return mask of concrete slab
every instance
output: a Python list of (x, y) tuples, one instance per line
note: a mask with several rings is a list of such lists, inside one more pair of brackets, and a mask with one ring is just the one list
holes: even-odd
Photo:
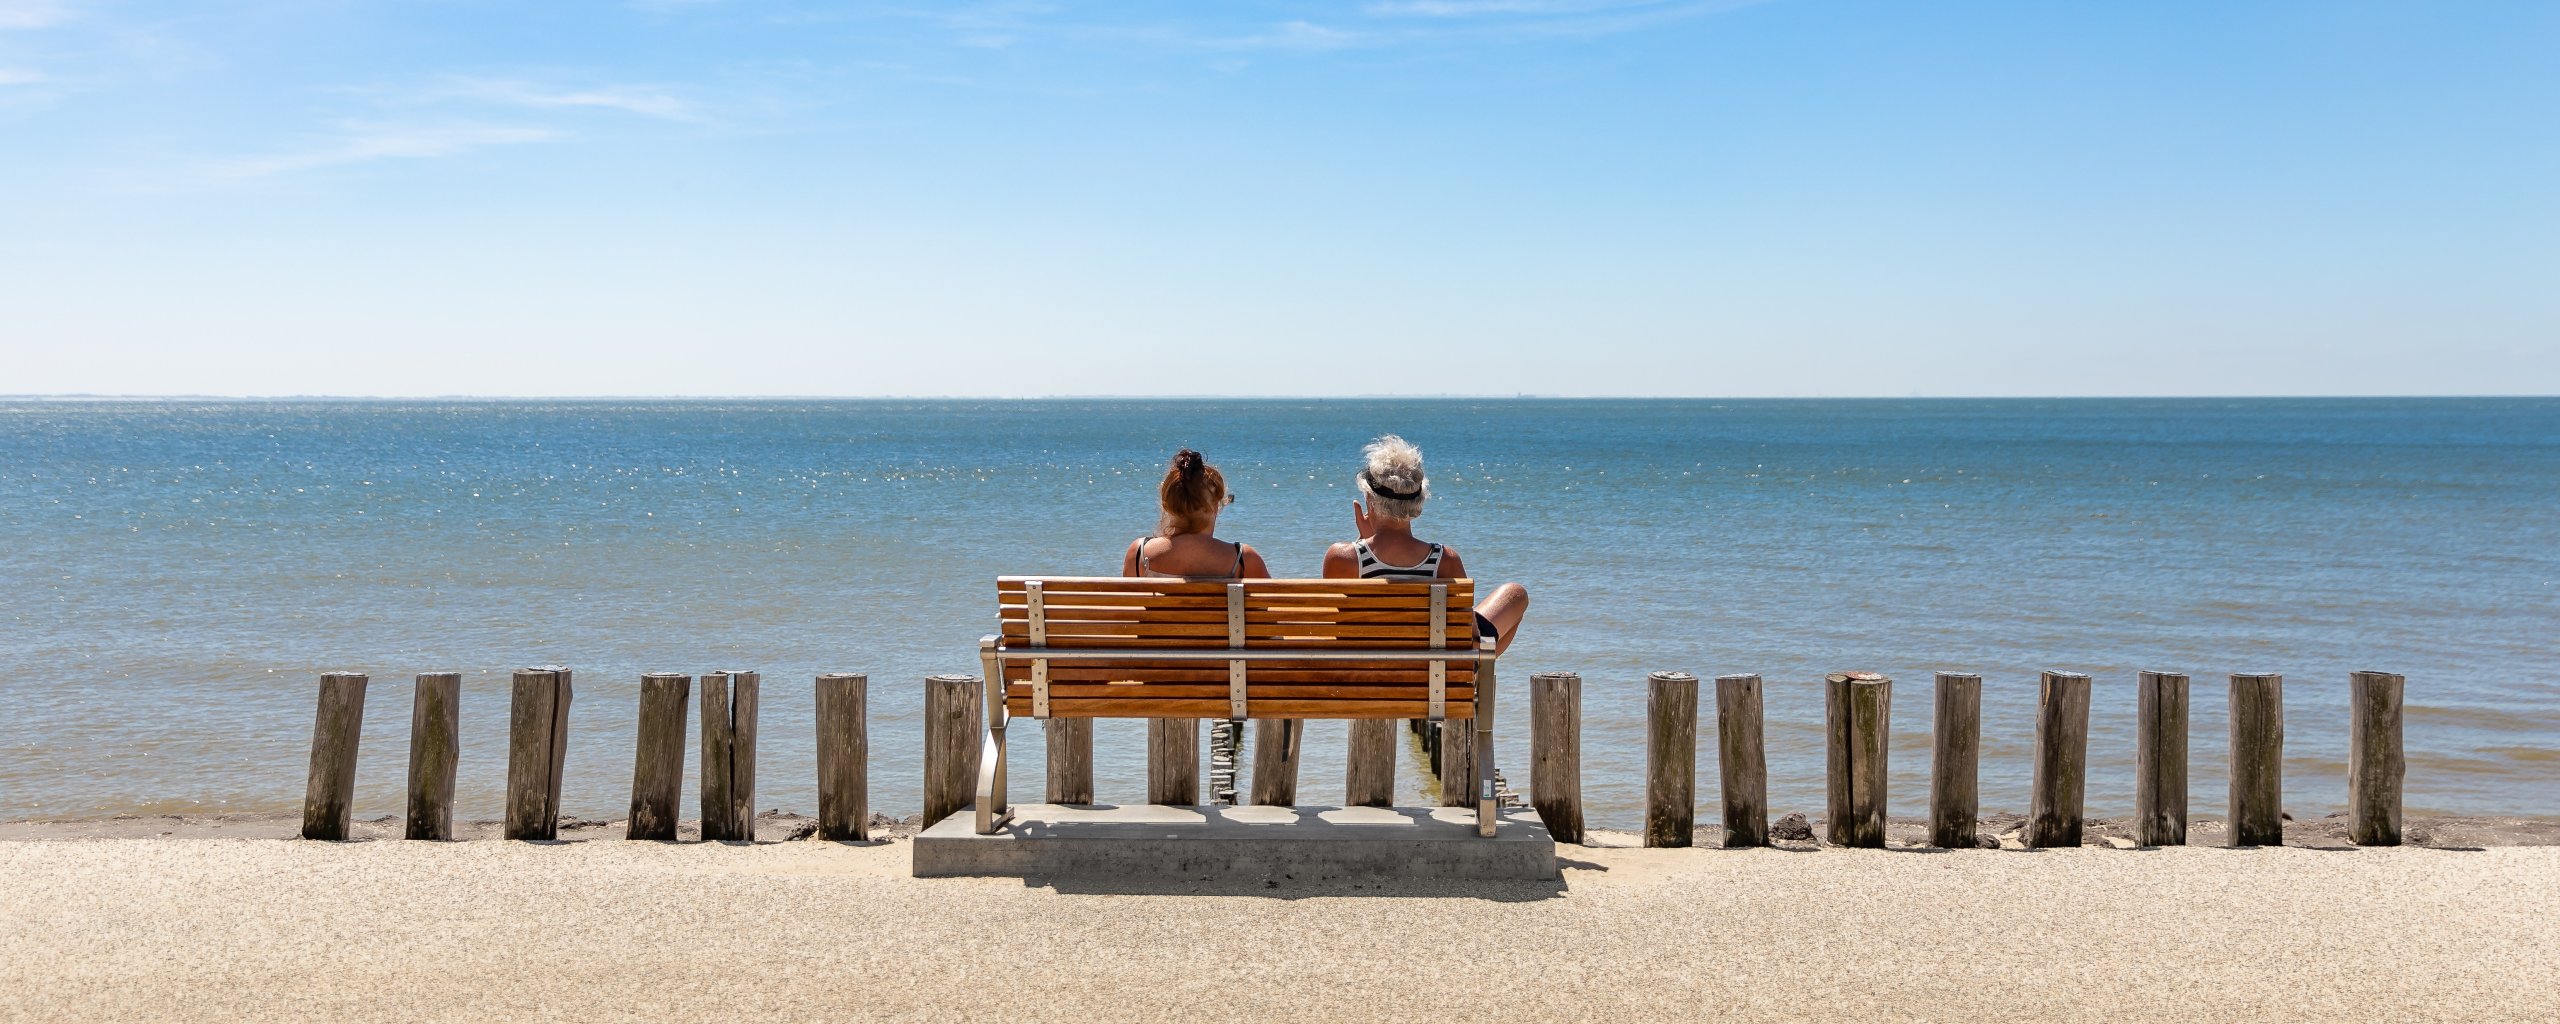
[(993, 836), (974, 834), (974, 809), (964, 809), (930, 826), (914, 840), (912, 872), (917, 877), (971, 876), (1208, 879), (1557, 879), (1559, 875), (1553, 839), (1532, 812), (1504, 814), (1493, 838), (1477, 837), (1471, 808), (1050, 805), (1016, 805), (1014, 820)]

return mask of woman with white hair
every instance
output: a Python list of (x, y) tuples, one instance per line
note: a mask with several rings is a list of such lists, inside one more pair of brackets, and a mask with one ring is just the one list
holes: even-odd
[[(1463, 578), (1468, 574), (1456, 550), (1415, 537), (1411, 523), (1420, 516), (1429, 493), (1420, 449), (1400, 437), (1386, 434), (1365, 447), (1365, 465), (1355, 482), (1363, 498), (1353, 505), (1358, 541), (1332, 544), (1325, 556), (1322, 572), (1326, 578), (1372, 578), (1411, 581)], [(1519, 583), (1505, 583), (1485, 594), (1474, 608), (1478, 635), (1495, 640), (1498, 651), (1508, 648), (1526, 612), (1529, 596)]]

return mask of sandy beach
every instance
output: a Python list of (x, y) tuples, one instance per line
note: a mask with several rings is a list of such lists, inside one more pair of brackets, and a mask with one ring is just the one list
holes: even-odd
[[(859, 846), (788, 840), (796, 819), (774, 817), (756, 845), (624, 843), (602, 826), (570, 831), (586, 841), (332, 844), (257, 838), (80, 838), (0, 844), (0, 1018), (174, 1021), (260, 1019), (460, 1020), (911, 1019), (1059, 1020), (1674, 1019), (2297, 1019), (2554, 1020), (2560, 1009), (2560, 847), (2002, 851), (1691, 850), (1567, 847), (1562, 883), (1311, 883), (1292, 880), (1069, 882), (908, 878), (908, 844), (896, 838)], [(17, 825), (9, 837), (65, 836), (62, 826)]]

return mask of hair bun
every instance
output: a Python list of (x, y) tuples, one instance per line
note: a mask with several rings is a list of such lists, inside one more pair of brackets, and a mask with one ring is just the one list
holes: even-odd
[(1183, 475), (1188, 476), (1198, 473), (1204, 464), (1203, 457), (1197, 451), (1187, 448), (1182, 448), (1176, 454), (1173, 461), (1174, 468)]

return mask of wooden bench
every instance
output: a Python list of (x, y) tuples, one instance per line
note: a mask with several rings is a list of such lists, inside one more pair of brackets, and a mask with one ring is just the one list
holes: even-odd
[(975, 812), (976, 832), (990, 835), (1012, 817), (1005, 797), (1007, 721), (1011, 718), (1427, 719), (1472, 722), (1477, 734), (1473, 760), (1479, 836), (1496, 834), (1492, 741), (1496, 650), (1474, 632), (1472, 581), (1258, 580), (1227, 582), (1140, 578), (1001, 577), (997, 584), (1001, 632), (981, 639), (987, 710)]

